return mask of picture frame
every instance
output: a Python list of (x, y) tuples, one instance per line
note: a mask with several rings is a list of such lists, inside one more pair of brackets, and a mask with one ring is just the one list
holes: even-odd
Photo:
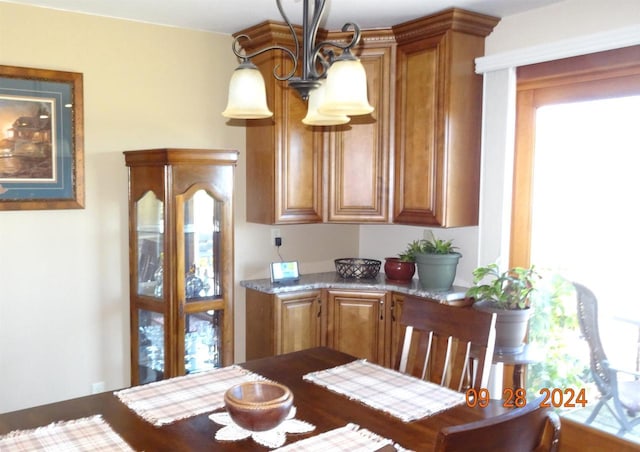
[(83, 88), (83, 73), (0, 65), (0, 210), (83, 209), (85, 200), (84, 173)]

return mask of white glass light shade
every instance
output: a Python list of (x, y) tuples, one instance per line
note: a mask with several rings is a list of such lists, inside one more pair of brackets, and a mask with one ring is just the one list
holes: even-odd
[(246, 61), (241, 64), (234, 72), (230, 80), (227, 107), (222, 113), (223, 117), (242, 119), (252, 119), (267, 118), (273, 116), (267, 105), (266, 98), (266, 92), (264, 80), (259, 70), (253, 63)]
[(319, 108), (320, 113), (324, 114), (353, 116), (371, 113), (375, 109), (368, 103), (367, 90), (366, 72), (359, 59), (356, 58), (349, 54), (345, 55), (344, 52), (330, 67), (327, 72), (325, 98), (323, 103)]
[(319, 87), (312, 90), (309, 94), (307, 115), (303, 118), (302, 122), (307, 125), (325, 126), (345, 124), (351, 120), (347, 115), (329, 115), (320, 113), (318, 110), (319, 105), (324, 101), (326, 88), (325, 87), (325, 81), (322, 80)]

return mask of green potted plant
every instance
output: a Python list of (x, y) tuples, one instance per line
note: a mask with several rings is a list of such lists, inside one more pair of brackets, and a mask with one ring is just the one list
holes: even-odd
[(466, 295), (474, 299), (473, 307), (480, 310), (496, 313), (496, 341), (495, 350), (499, 353), (516, 353), (522, 350), (532, 308), (532, 296), (536, 289), (536, 284), (541, 277), (533, 266), (527, 268), (519, 267), (513, 267), (501, 273), (497, 264), (489, 264), (489, 265), (476, 268), (473, 272), (473, 280), (474, 286), (468, 289)]
[(418, 245), (414, 252), (417, 270), (420, 284), (423, 289), (439, 291), (445, 291), (450, 289), (456, 276), (457, 267), (461, 254), (457, 252), (452, 240), (437, 239), (431, 230), (431, 238), (418, 241)]
[(414, 240), (408, 244), (404, 252), (400, 253), (397, 257), (389, 257), (385, 258), (385, 262), (384, 269), (386, 278), (391, 282), (406, 283), (411, 281), (415, 273), (416, 268), (415, 263), (415, 255), (421, 248), (420, 240)]

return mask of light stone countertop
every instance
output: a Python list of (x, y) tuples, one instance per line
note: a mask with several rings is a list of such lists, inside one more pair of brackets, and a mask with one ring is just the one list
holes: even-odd
[(273, 283), (269, 278), (239, 281), (241, 286), (250, 289), (269, 294), (280, 294), (315, 289), (334, 289), (390, 291), (432, 299), (444, 303), (465, 299), (466, 287), (454, 286), (448, 291), (436, 291), (422, 289), (416, 275), (410, 283), (404, 284), (387, 281), (384, 273), (379, 273), (375, 279), (346, 279), (339, 276), (336, 271), (306, 274), (301, 276), (299, 282), (283, 284)]

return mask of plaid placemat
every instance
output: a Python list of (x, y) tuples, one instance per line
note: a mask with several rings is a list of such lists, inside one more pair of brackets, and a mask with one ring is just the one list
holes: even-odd
[(392, 440), (384, 438), (368, 430), (361, 428), (355, 424), (349, 423), (346, 426), (334, 429), (327, 432), (298, 441), (278, 449), (275, 451), (292, 452), (290, 451), (309, 452), (344, 451), (355, 452), (373, 452), (378, 450), (384, 446), (392, 446), (398, 451), (406, 451), (406, 449), (394, 444)]
[(159, 426), (209, 411), (213, 411), (224, 406), (224, 393), (232, 386), (246, 381), (264, 380), (265, 378), (236, 365), (219, 368), (208, 371), (164, 380), (122, 390), (114, 393), (121, 401), (143, 418), (154, 425)]
[(307, 374), (302, 378), (372, 407), (388, 413), (406, 422), (422, 418), (439, 412), (463, 403), (466, 397), (462, 394), (431, 382), (425, 381), (403, 373), (371, 363), (363, 359), (332, 368)]
[(0, 451), (23, 451), (27, 452), (42, 451), (56, 452), (89, 451), (133, 451), (125, 441), (104, 421), (100, 415), (69, 421), (61, 421), (31, 430), (17, 430), (0, 437)]

